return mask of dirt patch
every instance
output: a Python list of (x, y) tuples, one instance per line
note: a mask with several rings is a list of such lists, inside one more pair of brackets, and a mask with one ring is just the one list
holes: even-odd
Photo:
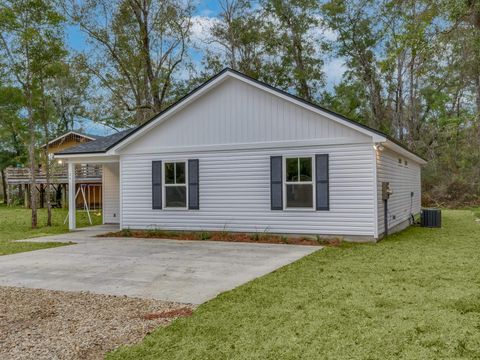
[(172, 310), (153, 313), (146, 314), (141, 317), (146, 320), (161, 319), (170, 319), (180, 317), (187, 317), (192, 315), (194, 311), (190, 308), (186, 307), (182, 308)]
[(253, 233), (223, 232), (199, 232), (177, 231), (153, 230), (137, 230), (123, 229), (125, 230), (98, 235), (100, 237), (122, 237), (145, 238), (172, 239), (176, 240), (213, 241), (238, 242), (257, 243), (282, 244), (300, 245), (335, 246), (339, 246), (342, 241), (340, 238), (326, 238), (318, 236), (314, 237), (310, 236), (296, 237), (298, 236), (283, 236), (264, 233)]
[[(94, 294), (83, 292), (67, 292), (7, 287), (0, 287), (0, 359), (102, 359), (104, 354), (123, 344), (131, 344), (139, 341), (158, 326), (165, 326), (178, 317), (191, 315), (194, 307), (190, 305), (154, 300)], [(160, 316), (150, 316), (153, 314), (163, 314)]]

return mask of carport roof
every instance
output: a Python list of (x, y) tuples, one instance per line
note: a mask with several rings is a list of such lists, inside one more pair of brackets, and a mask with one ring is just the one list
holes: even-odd
[(56, 155), (64, 155), (81, 154), (102, 153), (106, 152), (111, 146), (117, 143), (122, 140), (132, 132), (135, 128), (129, 129), (118, 132), (109, 136), (99, 138), (93, 141), (81, 144), (77, 146), (69, 148), (55, 154)]

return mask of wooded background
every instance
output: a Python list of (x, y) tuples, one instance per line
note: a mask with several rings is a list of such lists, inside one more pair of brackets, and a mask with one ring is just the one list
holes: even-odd
[[(0, 171), (12, 165), (38, 166), (38, 145), (71, 129), (77, 129), (92, 121), (115, 130), (141, 124), (224, 67), (230, 67), (389, 134), (429, 161), (422, 173), (424, 205), (459, 206), (480, 203), (480, 0), (337, 0), (325, 1), (303, 0), (219, 0), (219, 13), (205, 25), (193, 2), (176, 0), (0, 0)], [(342, 78), (333, 86), (326, 84), (326, 63), (334, 59), (340, 61), (345, 69)], [(66, 41), (66, 30), (73, 28), (82, 32), (86, 43), (82, 50), (72, 50)], [(202, 38), (197, 39), (200, 25)]]

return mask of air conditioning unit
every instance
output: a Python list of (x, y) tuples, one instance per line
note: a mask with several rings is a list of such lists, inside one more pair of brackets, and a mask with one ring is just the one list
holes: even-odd
[(441, 210), (439, 209), (422, 209), (421, 212), (421, 226), (424, 227), (438, 228), (441, 227)]

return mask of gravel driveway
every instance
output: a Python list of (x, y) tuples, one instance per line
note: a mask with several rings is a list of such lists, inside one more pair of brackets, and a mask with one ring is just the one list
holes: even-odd
[(102, 359), (105, 353), (121, 345), (137, 342), (159, 325), (167, 325), (173, 318), (158, 318), (147, 321), (143, 316), (150, 315), (146, 318), (157, 317), (159, 313), (182, 308), (192, 309), (190, 305), (154, 300), (133, 298), (121, 296), (100, 295), (83, 292), (67, 292), (7, 287), (0, 287), (0, 359), (6, 360), (15, 359), (50, 359)]

